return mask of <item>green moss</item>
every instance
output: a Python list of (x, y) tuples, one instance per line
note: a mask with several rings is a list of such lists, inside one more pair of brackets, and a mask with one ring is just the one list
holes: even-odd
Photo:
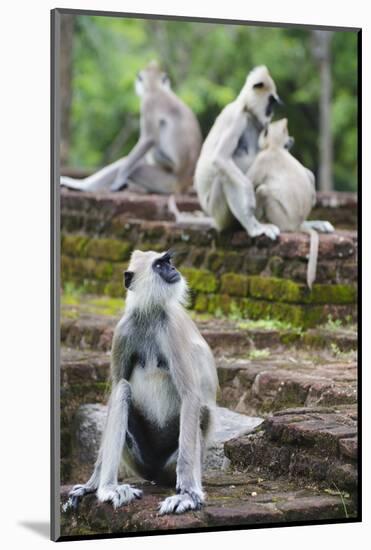
[(247, 296), (249, 291), (249, 279), (247, 276), (234, 273), (226, 273), (221, 276), (221, 292), (234, 296), (238, 296), (243, 297)]
[(331, 285), (319, 284), (314, 284), (310, 297), (310, 301), (313, 303), (320, 303), (327, 304), (325, 303), (338, 304), (349, 304), (357, 302), (357, 290), (354, 285), (336, 284)]
[[(98, 313), (104, 315), (109, 315), (116, 316), (122, 313), (124, 305), (123, 298), (118, 298), (102, 296), (90, 298), (85, 302), (90, 311)], [(123, 290), (121, 287), (121, 294), (123, 294)]]
[(106, 296), (117, 297), (115, 298), (122, 297), (124, 293), (124, 289), (123, 284), (118, 282), (113, 281), (106, 284), (103, 291)]
[(253, 360), (266, 359), (270, 356), (270, 352), (269, 349), (265, 348), (263, 349), (254, 349), (250, 351), (248, 355), (249, 359)]
[(294, 326), (299, 326), (304, 328), (314, 326), (320, 322), (324, 316), (324, 312), (322, 306), (308, 306), (259, 300), (243, 299), (242, 302), (242, 308), (245, 316), (252, 319), (270, 318), (274, 318)]
[(217, 312), (221, 312), (225, 315), (229, 314), (231, 309), (231, 305), (233, 302), (232, 298), (228, 295), (224, 294), (215, 294), (217, 295), (212, 295), (208, 297), (208, 312), (212, 314), (216, 314)]
[(198, 312), (204, 312), (208, 310), (208, 299), (207, 295), (200, 293), (198, 295), (197, 293), (195, 300), (194, 299), (193, 309)]
[(61, 242), (61, 250), (62, 254), (66, 254), (72, 256), (85, 256), (85, 249), (88, 242), (89, 238), (83, 235), (67, 234), (69, 235), (62, 235)]
[(183, 267), (181, 270), (182, 273), (187, 280), (189, 285), (192, 290), (204, 292), (215, 292), (218, 287), (218, 282), (215, 276), (210, 272), (206, 270), (201, 270), (192, 268)]
[(117, 282), (118, 282), (122, 285), (123, 283), (124, 273), (127, 268), (128, 264), (124, 263), (115, 263), (113, 264), (112, 265), (112, 281)]
[(357, 294), (356, 287), (352, 285), (338, 284), (314, 284), (312, 291), (305, 285), (299, 284), (291, 280), (270, 277), (250, 276), (249, 283), (249, 287), (250, 295), (255, 298), (259, 298), (276, 302), (282, 302), (304, 304), (342, 304), (355, 303), (357, 299)]
[(267, 263), (267, 258), (264, 256), (258, 256), (254, 254), (254, 255), (246, 257), (245, 261), (244, 262), (243, 271), (247, 273), (248, 274), (254, 275), (259, 274), (264, 270)]
[(288, 302), (298, 302), (300, 297), (300, 285), (292, 281), (283, 279), (268, 277), (250, 276), (249, 286), (251, 297), (260, 298), (273, 301)]
[(291, 324), (283, 321), (279, 321), (278, 319), (272, 319), (269, 318), (265, 319), (254, 320), (248, 319), (237, 324), (238, 328), (250, 330), (255, 330), (259, 329), (268, 330), (290, 330), (294, 327)]
[(213, 250), (207, 254), (206, 263), (206, 267), (214, 273), (219, 272), (225, 264), (225, 253), (221, 251), (217, 250)]
[(160, 243), (148, 242), (142, 242), (138, 244), (136, 248), (144, 252), (144, 251), (148, 251), (163, 252), (165, 251), (167, 247), (163, 243), (159, 242)]
[(85, 255), (94, 258), (115, 261), (120, 261), (127, 260), (130, 255), (132, 247), (129, 243), (113, 239), (99, 238), (100, 239), (94, 238), (89, 240), (84, 249)]
[(282, 277), (283, 272), (285, 263), (283, 259), (279, 256), (272, 256), (269, 261), (268, 264), (268, 269), (271, 274), (275, 277)]

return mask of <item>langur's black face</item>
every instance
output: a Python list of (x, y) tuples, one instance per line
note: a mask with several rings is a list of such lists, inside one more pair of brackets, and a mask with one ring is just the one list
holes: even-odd
[(268, 98), (268, 101), (266, 109), (266, 116), (269, 117), (273, 114), (274, 110), (277, 105), (282, 105), (283, 103), (279, 96), (277, 95), (270, 94)]
[(169, 284), (173, 284), (180, 281), (181, 277), (180, 273), (176, 269), (171, 263), (171, 253), (167, 251), (164, 255), (154, 261), (152, 265), (152, 269), (162, 278), (162, 280)]
[(285, 149), (290, 150), (294, 144), (295, 141), (293, 137), (289, 136), (284, 146)]

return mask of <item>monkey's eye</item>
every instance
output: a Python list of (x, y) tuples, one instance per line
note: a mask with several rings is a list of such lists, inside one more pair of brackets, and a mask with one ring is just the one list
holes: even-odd
[(255, 89), (262, 89), (264, 87), (264, 83), (263, 82), (259, 82), (253, 85), (254, 90)]
[(142, 81), (143, 79), (142, 75), (140, 74), (142, 73), (138, 73), (137, 76), (137, 80)]

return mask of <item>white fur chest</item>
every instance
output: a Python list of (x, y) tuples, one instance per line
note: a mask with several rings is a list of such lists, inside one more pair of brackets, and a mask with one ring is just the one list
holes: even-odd
[(157, 367), (156, 362), (151, 363), (147, 362), (144, 368), (138, 364), (134, 368), (130, 381), (133, 403), (151, 422), (155, 422), (159, 427), (163, 427), (171, 419), (178, 415), (180, 411), (180, 401), (179, 397), (168, 370)]

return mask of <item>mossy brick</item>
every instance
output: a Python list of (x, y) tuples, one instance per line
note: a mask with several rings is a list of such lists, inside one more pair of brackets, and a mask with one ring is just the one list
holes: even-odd
[(224, 253), (224, 261), (221, 272), (235, 272), (240, 273), (243, 267), (244, 258), (243, 255), (237, 252), (228, 252), (228, 251)]
[(357, 302), (357, 291), (355, 285), (335, 284), (314, 284), (311, 291), (306, 285), (302, 285), (290, 280), (268, 277), (251, 276), (249, 282), (250, 295), (255, 298), (259, 298), (276, 302), (283, 302), (303, 304), (351, 304)]
[(103, 293), (105, 284), (104, 281), (100, 281), (96, 279), (93, 280), (87, 279), (80, 280), (82, 279), (73, 281), (78, 284), (80, 289), (85, 293), (90, 294), (99, 294)]
[(147, 222), (149, 223), (143, 223), (141, 229), (141, 235), (143, 236), (144, 240), (148, 239), (150, 241), (156, 241), (162, 237), (166, 237), (167, 233), (167, 223), (153, 223)]
[(214, 294), (208, 296), (208, 306), (207, 310), (209, 314), (214, 314), (218, 311), (220, 311), (226, 315), (230, 313), (232, 307), (232, 303), (235, 303), (233, 299), (227, 294)]
[(226, 264), (226, 254), (224, 251), (218, 250), (213, 250), (207, 254), (205, 262), (205, 265), (208, 269), (214, 273), (218, 272), (223, 269), (223, 268)]
[(123, 273), (128, 264), (124, 263), (116, 263), (101, 261), (91, 258), (75, 258), (67, 256), (62, 256), (61, 261), (62, 276), (65, 283), (70, 279), (78, 282), (82, 282), (86, 279), (101, 281), (122, 281)]
[(84, 226), (84, 219), (83, 215), (79, 212), (70, 212), (66, 213), (62, 212), (61, 219), (61, 229), (66, 232), (73, 232), (82, 230)]
[[(191, 247), (187, 256), (187, 259), (185, 263), (184, 261), (185, 266), (191, 266), (197, 268), (201, 268), (205, 260), (205, 251), (203, 248)], [(175, 259), (178, 260), (178, 254)]]
[(249, 251), (248, 255), (245, 255), (243, 265), (243, 272), (252, 275), (257, 275), (261, 273), (265, 268), (267, 264), (267, 257), (260, 255), (256, 253), (252, 253), (252, 251)]
[(62, 254), (65, 254), (70, 256), (74, 256), (81, 257), (85, 256), (85, 250), (86, 246), (89, 241), (88, 237), (84, 235), (74, 234), (63, 234), (61, 238), (61, 250)]
[(165, 252), (168, 248), (167, 244), (162, 242), (149, 242), (145, 241), (147, 242), (141, 242), (137, 244), (135, 248), (144, 252), (146, 251)]
[(294, 326), (298, 326), (306, 328), (314, 326), (324, 320), (325, 312), (321, 306), (315, 306), (292, 304), (265, 301), (261, 300), (255, 300), (248, 298), (241, 299), (241, 308), (244, 315), (252, 320), (265, 318), (274, 319), (286, 322)]
[(209, 271), (193, 268), (184, 267), (180, 270), (188, 282), (189, 285), (192, 290), (209, 293), (215, 292), (218, 288), (218, 281), (214, 274)]
[(189, 228), (185, 229), (181, 229), (173, 226), (169, 230), (169, 238), (171, 243), (178, 245), (188, 243), (194, 246), (200, 247), (205, 246), (210, 247), (212, 243), (216, 236), (216, 232), (209, 230), (204, 231), (200, 231), (200, 229), (193, 229)]
[(113, 263), (112, 266), (112, 281), (116, 282), (120, 282), (122, 283), (124, 275), (125, 270), (127, 269), (128, 263), (123, 263), (119, 262), (121, 263)]
[(132, 245), (127, 242), (122, 242), (118, 240), (102, 238), (96, 239), (93, 238), (89, 240), (84, 249), (85, 255), (89, 257), (114, 261), (120, 261), (127, 260), (131, 254)]
[(208, 296), (204, 294), (200, 293), (198, 293), (195, 298), (194, 300), (193, 307), (194, 310), (200, 312), (204, 312), (208, 311)]
[(311, 292), (306, 302), (328, 304), (351, 304), (357, 302), (357, 289), (355, 285), (337, 284), (332, 285), (320, 284), (314, 284)]
[(299, 285), (293, 281), (270, 277), (250, 276), (249, 285), (250, 295), (255, 298), (259, 298), (272, 301), (287, 302), (299, 302), (300, 296), (301, 294)]
[(243, 255), (238, 252), (230, 252), (226, 250), (220, 249), (208, 251), (204, 250), (204, 254), (206, 257), (205, 262), (205, 267), (214, 273), (238, 272), (241, 271), (244, 259)]
[(234, 273), (226, 273), (221, 276), (221, 292), (234, 296), (238, 296), (243, 297), (247, 296), (249, 291), (249, 279), (247, 276)]
[(103, 291), (105, 295), (117, 298), (118, 297), (122, 297), (124, 294), (124, 287), (122, 282), (111, 281), (104, 286), (104, 290)]
[(267, 264), (266, 270), (274, 277), (282, 277), (283, 272), (285, 264), (284, 259), (278, 256), (272, 256), (269, 260)]

